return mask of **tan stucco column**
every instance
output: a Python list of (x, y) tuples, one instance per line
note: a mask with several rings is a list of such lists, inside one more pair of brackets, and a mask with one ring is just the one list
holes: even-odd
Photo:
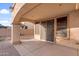
[(34, 39), (39, 40), (40, 40), (40, 23), (38, 24), (34, 24)]
[(13, 24), (11, 30), (11, 42), (12, 44), (16, 44), (21, 43), (20, 38), (20, 25), (18, 24)]

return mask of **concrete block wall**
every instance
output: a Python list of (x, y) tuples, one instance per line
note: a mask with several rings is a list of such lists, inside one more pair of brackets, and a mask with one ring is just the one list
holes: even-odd
[(0, 31), (0, 36), (7, 37), (11, 37), (11, 28), (7, 29), (9, 28), (4, 29), (6, 28), (1, 28)]
[(34, 29), (25, 29), (23, 30), (24, 29), (20, 30), (20, 38), (22, 39), (33, 38), (34, 36)]

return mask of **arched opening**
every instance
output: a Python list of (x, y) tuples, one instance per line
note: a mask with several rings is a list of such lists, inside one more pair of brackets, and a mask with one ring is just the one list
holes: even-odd
[(29, 40), (34, 38), (34, 23), (26, 21), (24, 22), (20, 22), (20, 40)]

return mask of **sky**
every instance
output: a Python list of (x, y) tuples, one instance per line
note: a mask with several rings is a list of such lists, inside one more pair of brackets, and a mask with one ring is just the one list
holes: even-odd
[(0, 3), (0, 24), (7, 26), (10, 26), (11, 24), (11, 17), (12, 17), (11, 13), (12, 13), (10, 9), (9, 9), (12, 4), (13, 3)]

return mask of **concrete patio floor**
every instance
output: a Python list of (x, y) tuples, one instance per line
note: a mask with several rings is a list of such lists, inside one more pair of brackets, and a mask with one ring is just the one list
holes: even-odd
[(42, 41), (28, 40), (27, 41), (23, 41), (22, 44), (18, 45), (14, 45), (14, 46), (16, 49), (20, 54), (20, 55), (25, 56), (75, 56), (79, 55), (78, 50), (77, 49), (64, 46), (56, 44), (43, 41)]
[(13, 45), (9, 42), (11, 41), (1, 41), (0, 44), (0, 56), (21, 56), (19, 55), (24, 56), (75, 56), (79, 55), (78, 49), (73, 48), (69, 47), (68, 47), (61, 45), (56, 44), (43, 41), (33, 40), (26, 40), (21, 42), (23, 43), (21, 44)]
[(64, 40), (66, 39), (62, 39), (58, 41), (57, 40), (57, 44), (62, 45), (73, 48), (78, 49), (79, 49), (79, 44), (76, 44), (78, 43), (74, 40), (66, 40), (68, 39)]
[(20, 56), (20, 55), (16, 49), (15, 49), (13, 45), (11, 45), (11, 44), (8, 40), (6, 41), (0, 41), (0, 56)]

